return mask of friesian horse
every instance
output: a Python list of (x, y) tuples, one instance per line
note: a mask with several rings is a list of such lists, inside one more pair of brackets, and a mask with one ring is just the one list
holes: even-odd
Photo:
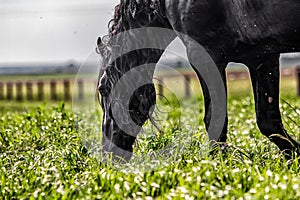
[[(130, 159), (136, 137), (142, 128), (133, 128), (129, 134), (116, 121), (112, 113), (112, 107), (113, 103), (123, 98), (122, 96), (112, 97), (111, 92), (123, 75), (128, 71), (136, 66), (149, 63), (157, 63), (164, 51), (160, 49), (140, 49), (121, 55), (116, 59), (110, 59), (114, 54), (114, 47), (122, 48), (126, 42), (131, 41), (132, 45), (139, 42), (138, 36), (128, 34), (128, 41), (114, 36), (132, 29), (144, 27), (153, 27), (170, 29), (187, 35), (203, 46), (216, 64), (225, 88), (226, 82), (225, 68), (229, 62), (244, 63), (249, 69), (254, 93), (257, 124), (261, 132), (279, 147), (280, 151), (285, 151), (288, 158), (295, 152), (299, 152), (299, 143), (290, 137), (283, 126), (279, 106), (279, 80), (280, 76), (279, 65), (279, 53), (300, 52), (300, 0), (294, 0), (187, 0), (122, 0), (115, 8), (114, 18), (110, 21), (109, 34), (102, 38), (98, 38), (96, 51), (103, 56), (98, 83), (98, 88), (101, 98), (101, 105), (103, 110), (102, 141), (104, 151), (109, 152), (126, 160)], [(121, 117), (125, 124), (128, 116), (122, 115), (122, 109), (127, 109), (132, 120), (140, 127), (151, 117), (156, 100), (156, 93), (153, 83), (148, 83), (136, 89), (130, 97), (128, 108), (119, 108)], [(204, 121), (207, 129), (210, 125), (210, 121), (212, 109), (212, 103), (208, 88), (200, 73), (197, 73), (202, 87), (205, 100), (205, 114)], [(135, 82), (141, 79), (151, 79), (156, 65), (150, 65), (144, 68), (148, 77), (137, 77), (127, 81)], [(225, 142), (227, 138), (227, 115), (225, 122), (218, 142)], [(189, 57), (193, 50), (185, 39), (179, 37), (186, 46)], [(174, 34), (170, 39), (159, 38), (168, 45), (178, 35)], [(156, 42), (155, 36), (144, 33), (143, 37), (149, 38)], [(130, 86), (124, 85), (124, 90)]]

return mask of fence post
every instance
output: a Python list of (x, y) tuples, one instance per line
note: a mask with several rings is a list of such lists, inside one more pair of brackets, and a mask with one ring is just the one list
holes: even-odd
[(7, 100), (12, 100), (13, 98), (13, 83), (9, 82), (7, 84)]
[(50, 96), (51, 100), (57, 100), (56, 85), (56, 81), (52, 80), (50, 83)]
[(37, 85), (38, 87), (38, 100), (40, 101), (44, 100), (44, 83), (42, 81), (38, 81)]
[(33, 90), (32, 83), (30, 82), (26, 82), (26, 92), (27, 100), (33, 100)]
[(81, 101), (84, 99), (84, 85), (83, 80), (79, 80), (78, 83), (78, 100)]
[(70, 92), (70, 81), (68, 80), (64, 80), (64, 84), (63, 82), (64, 86), (64, 99), (65, 101), (69, 101), (70, 99), (70, 95), (71, 97)]
[(298, 96), (300, 96), (300, 66), (297, 66), (297, 77), (298, 81), (297, 79), (298, 83), (297, 90)]
[(23, 83), (21, 82), (17, 82), (16, 85), (16, 100), (18, 101), (22, 101), (23, 99), (23, 93), (22, 89), (23, 87)]
[(190, 84), (190, 76), (189, 75), (185, 75), (185, 81), (184, 79), (185, 85), (185, 96), (186, 98), (190, 98), (191, 94), (191, 93), (190, 89), (191, 91)]
[(0, 83), (0, 100), (3, 100), (4, 98), (4, 84), (2, 83)]

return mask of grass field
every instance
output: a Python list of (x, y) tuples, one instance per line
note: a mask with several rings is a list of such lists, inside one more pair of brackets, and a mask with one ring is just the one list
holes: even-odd
[[(300, 172), (299, 163), (297, 158), (288, 164), (280, 151), (261, 134), (256, 127), (253, 100), (246, 82), (229, 82), (229, 135), (227, 153), (207, 154), (207, 138), (202, 120), (203, 116), (202, 98), (193, 98), (189, 100), (181, 100), (180, 105), (176, 99), (171, 99), (159, 102), (157, 114), (158, 118), (157, 124), (163, 130), (159, 133), (150, 123), (146, 125), (135, 146), (135, 157), (127, 164), (112, 164), (108, 162), (103, 162), (98, 157), (96, 148), (99, 147), (100, 121), (101, 112), (72, 112), (71, 105), (62, 103), (24, 103), (0, 102), (0, 199), (300, 199)], [(285, 126), (290, 134), (300, 141), (299, 128), (300, 102), (295, 93), (293, 82), (286, 80), (288, 84), (284, 88), (281, 97), (281, 106)], [(150, 156), (154, 160), (147, 160)]]

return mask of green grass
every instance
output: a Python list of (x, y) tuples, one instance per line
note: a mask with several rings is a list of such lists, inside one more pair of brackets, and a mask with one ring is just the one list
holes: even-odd
[[(98, 138), (100, 134), (100, 122), (101, 112), (97, 111), (89, 113), (81, 112), (72, 112), (71, 106), (60, 103), (43, 104), (27, 103), (22, 104), (4, 102), (0, 103), (0, 199), (139, 199), (237, 199), (300, 199), (300, 170), (297, 158), (289, 165), (277, 147), (261, 134), (256, 127), (253, 101), (245, 88), (245, 95), (237, 96), (233, 89), (229, 99), (229, 134), (227, 154), (216, 153), (212, 155), (207, 154), (207, 138), (202, 120), (203, 116), (202, 97), (179, 102), (171, 98), (167, 101), (161, 101), (156, 112), (159, 120), (156, 122), (162, 131), (158, 131), (148, 122), (135, 145), (135, 157), (127, 164), (112, 164), (98, 159), (97, 152), (100, 142)], [(281, 97), (281, 106), (285, 127), (296, 139), (300, 140), (299, 127), (300, 102), (293, 92), (284, 92)], [(152, 162), (146, 159), (152, 157)]]

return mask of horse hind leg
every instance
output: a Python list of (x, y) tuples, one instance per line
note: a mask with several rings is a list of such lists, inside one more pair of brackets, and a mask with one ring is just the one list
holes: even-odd
[(280, 150), (285, 152), (287, 158), (290, 159), (293, 153), (299, 150), (299, 143), (294, 140), (287, 132), (284, 128), (281, 117), (279, 106), (279, 79), (280, 75), (279, 66), (279, 55), (273, 55), (265, 58), (264, 62), (256, 67), (250, 66), (249, 68), (251, 76), (252, 83), (254, 96), (255, 100), (255, 106), (256, 112), (257, 124), (262, 134), (266, 136), (279, 147)]

